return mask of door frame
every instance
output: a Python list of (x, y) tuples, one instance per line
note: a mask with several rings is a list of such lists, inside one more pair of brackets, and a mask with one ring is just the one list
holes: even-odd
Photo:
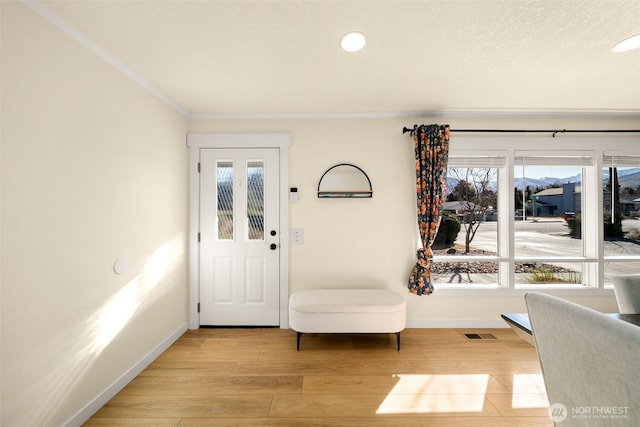
[(275, 148), (279, 150), (279, 160), (280, 176), (279, 181), (280, 217), (279, 221), (280, 239), (279, 278), (279, 325), (281, 329), (288, 329), (289, 265), (289, 237), (288, 180), (289, 147), (291, 139), (289, 134), (277, 133), (257, 133), (251, 134), (229, 133), (187, 133), (187, 145), (189, 152), (189, 231), (188, 239), (189, 257), (189, 300), (188, 312), (190, 329), (198, 329), (200, 325), (200, 318), (198, 308), (200, 293), (199, 268), (199, 249), (198, 234), (200, 230), (200, 175), (198, 171), (198, 165), (200, 161), (200, 150), (209, 149)]

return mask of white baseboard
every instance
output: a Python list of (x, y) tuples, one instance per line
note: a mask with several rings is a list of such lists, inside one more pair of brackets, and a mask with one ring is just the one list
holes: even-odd
[(458, 319), (430, 319), (428, 320), (407, 320), (406, 328), (477, 328), (507, 328), (509, 327), (506, 322), (501, 319), (466, 319), (462, 320)]
[(188, 322), (185, 322), (158, 345), (137, 362), (119, 378), (91, 401), (82, 409), (62, 425), (66, 427), (79, 427), (84, 423), (110, 400), (159, 356), (175, 342), (188, 328)]

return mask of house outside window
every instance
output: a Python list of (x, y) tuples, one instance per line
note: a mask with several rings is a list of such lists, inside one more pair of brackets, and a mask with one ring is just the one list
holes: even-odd
[[(556, 141), (548, 141), (548, 147), (531, 138), (514, 138), (511, 145), (537, 147), (542, 149), (516, 149), (508, 147), (504, 140), (484, 145), (494, 149), (481, 150), (459, 149), (452, 138), (447, 181), (447, 198), (443, 208), (443, 219), (434, 248), (432, 279), (437, 291), (520, 292), (536, 289), (589, 293), (610, 292), (612, 276), (640, 271), (640, 156), (623, 149), (614, 156), (600, 147), (595, 137), (578, 150), (569, 149), (555, 150)], [(622, 233), (612, 238), (610, 231), (611, 227), (621, 227)], [(471, 142), (475, 139), (466, 137), (464, 142)], [(611, 178), (611, 167), (617, 174)], [(620, 138), (627, 143), (633, 138)], [(617, 181), (619, 191), (613, 191)], [(489, 138), (477, 138), (485, 142)]]

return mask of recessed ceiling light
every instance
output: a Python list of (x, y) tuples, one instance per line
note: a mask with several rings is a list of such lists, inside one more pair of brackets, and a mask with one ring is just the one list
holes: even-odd
[(348, 52), (355, 52), (361, 50), (365, 46), (366, 42), (366, 38), (364, 34), (359, 32), (350, 32), (342, 37), (341, 41), (341, 45), (342, 49)]
[(624, 52), (635, 49), (640, 48), (640, 34), (633, 36), (622, 41), (615, 45), (613, 49), (614, 52)]

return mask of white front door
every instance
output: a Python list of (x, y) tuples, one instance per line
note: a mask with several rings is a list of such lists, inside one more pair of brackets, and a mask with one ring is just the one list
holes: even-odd
[(279, 301), (280, 297), (279, 268), (280, 239), (279, 220), (279, 151), (274, 148), (258, 148), (254, 149), (200, 149), (200, 257), (199, 261), (200, 291), (200, 325), (221, 326), (279, 326)]

